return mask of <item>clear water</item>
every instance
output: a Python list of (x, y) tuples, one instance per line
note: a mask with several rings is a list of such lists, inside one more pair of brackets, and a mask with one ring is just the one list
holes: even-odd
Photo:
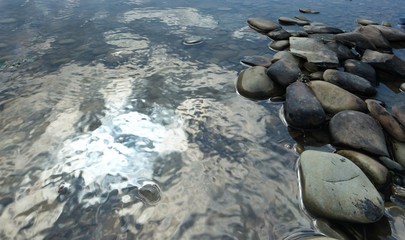
[[(395, 25), (405, 8), (401, 0), (384, 1), (356, 0), (313, 1), (243, 0), (206, 1), (178, 0), (163, 1), (145, 0), (0, 0), (0, 239), (279, 239), (317, 231), (311, 218), (301, 209), (296, 170), (297, 154), (294, 147), (298, 142), (308, 148), (319, 147), (331, 151), (331, 147), (321, 141), (314, 141), (285, 128), (278, 113), (282, 103), (252, 102), (236, 94), (234, 85), (238, 72), (244, 68), (239, 62), (243, 56), (272, 53), (267, 47), (268, 39), (246, 28), (247, 17), (261, 17), (275, 20), (280, 16), (300, 15), (297, 8), (310, 7), (322, 12), (307, 18), (352, 31), (358, 16), (380, 21), (387, 20)], [(404, 96), (382, 84), (380, 95), (388, 101), (397, 101)], [(183, 40), (201, 37), (204, 41), (195, 45), (184, 45)], [(397, 233), (405, 229), (399, 221), (394, 223)]]

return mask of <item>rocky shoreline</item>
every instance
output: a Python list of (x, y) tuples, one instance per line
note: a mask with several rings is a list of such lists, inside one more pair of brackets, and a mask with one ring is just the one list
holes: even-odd
[[(280, 17), (278, 23), (267, 19), (251, 18), (247, 20), (248, 25), (257, 32), (268, 36), (272, 40), (268, 47), (277, 52), (273, 55), (251, 56), (243, 59), (241, 63), (250, 66), (239, 74), (236, 84), (237, 93), (252, 100), (283, 99), (283, 117), (290, 128), (303, 130), (324, 128), (330, 137), (330, 144), (337, 150), (333, 153), (316, 150), (299, 150), (299, 183), (301, 187), (301, 195), (304, 208), (315, 220), (315, 227), (323, 236), (306, 237), (301, 239), (366, 239), (363, 229), (377, 224), (387, 226), (389, 230), (377, 230), (376, 237), (391, 238), (390, 219), (390, 208), (400, 207), (405, 214), (405, 180), (404, 176), (405, 160), (405, 97), (390, 107), (376, 97), (379, 82), (388, 80), (380, 76), (393, 76), (402, 82), (399, 90), (405, 91), (405, 62), (394, 54), (393, 49), (405, 48), (405, 31), (393, 27), (387, 22), (380, 24), (368, 19), (358, 19), (358, 26), (351, 32), (346, 32), (338, 28), (320, 23), (311, 22), (306, 16)], [(283, 26), (294, 25), (303, 27), (301, 31), (286, 30)], [(310, 9), (298, 9), (303, 14), (318, 14), (318, 11)]]

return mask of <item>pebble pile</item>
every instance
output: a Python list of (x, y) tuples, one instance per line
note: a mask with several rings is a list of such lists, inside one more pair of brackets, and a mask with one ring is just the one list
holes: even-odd
[[(300, 151), (299, 168), (300, 182), (304, 207), (314, 218), (353, 224), (371, 224), (381, 220), (388, 205), (395, 199), (405, 200), (404, 178), (405, 158), (405, 98), (391, 106), (387, 106), (382, 102), (374, 98), (378, 91), (379, 71), (405, 80), (405, 62), (393, 53), (393, 49), (405, 47), (405, 31), (392, 27), (386, 22), (380, 25), (368, 19), (358, 19), (358, 27), (351, 32), (346, 32), (338, 28), (320, 23), (315, 23), (302, 16), (290, 17), (279, 17), (278, 23), (267, 19), (251, 18), (247, 20), (250, 27), (260, 33), (266, 35), (272, 40), (268, 47), (278, 52), (274, 55), (250, 56), (243, 59), (242, 63), (250, 66), (239, 74), (236, 84), (238, 94), (253, 100), (263, 100), (284, 97), (284, 118), (290, 128), (309, 129), (324, 128), (329, 131), (332, 146), (337, 150), (333, 153), (311, 150)], [(326, 228), (329, 239), (353, 239), (352, 236)], [(281, 25), (295, 25), (302, 26), (302, 31), (287, 31)], [(300, 13), (315, 14), (320, 13), (310, 9), (300, 9)], [(405, 92), (405, 86), (403, 82), (400, 88)]]

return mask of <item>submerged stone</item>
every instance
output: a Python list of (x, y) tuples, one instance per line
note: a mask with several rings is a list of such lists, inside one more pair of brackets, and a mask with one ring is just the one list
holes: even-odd
[(329, 128), (334, 144), (341, 146), (346, 146), (373, 154), (385, 156), (389, 156), (384, 134), (380, 125), (374, 118), (364, 113), (350, 110), (346, 110), (338, 113), (332, 118), (329, 124)]
[(384, 215), (384, 202), (380, 195), (371, 182), (358, 166), (351, 161), (341, 155), (311, 150), (307, 150), (302, 153), (300, 159), (300, 168), (301, 174), (303, 202), (307, 210), (315, 216), (342, 221), (361, 223), (370, 223), (378, 221)]
[(297, 81), (287, 87), (286, 94), (285, 109), (285, 117), (288, 124), (294, 127), (307, 129), (312, 128), (318, 127), (325, 121), (326, 117), (325, 113), (321, 105), (309, 87), (305, 84), (301, 82)]
[(273, 21), (259, 18), (249, 18), (247, 21), (250, 27), (255, 30), (262, 33), (268, 33), (268, 32), (276, 30), (281, 29), (281, 26), (274, 22)]
[(290, 50), (292, 54), (305, 58), (309, 62), (321, 67), (337, 67), (339, 63), (336, 53), (330, 49), (324, 44), (319, 40), (308, 38), (290, 37)]
[(279, 23), (285, 25), (297, 25), (302, 26), (310, 24), (309, 22), (287, 17), (279, 17), (278, 20)]
[(375, 87), (373, 87), (369, 81), (359, 76), (349, 73), (340, 71), (333, 69), (328, 69), (324, 72), (323, 79), (326, 81), (342, 87), (343, 88), (353, 93), (362, 94), (360, 95), (368, 96), (372, 96), (376, 94), (376, 90)]
[(303, 13), (312, 14), (317, 14), (320, 12), (309, 8), (299, 8), (299, 11)]

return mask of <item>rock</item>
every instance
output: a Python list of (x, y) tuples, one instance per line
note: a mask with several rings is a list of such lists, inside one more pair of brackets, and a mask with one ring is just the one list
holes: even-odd
[(391, 73), (392, 74), (398, 75), (402, 77), (405, 77), (405, 61), (404, 61), (393, 54), (383, 53), (377, 51), (367, 50), (366, 50), (363, 55), (362, 57), (362, 61), (367, 63), (373, 66), (374, 68)]
[(302, 26), (310, 24), (309, 22), (287, 17), (279, 17), (278, 22), (283, 25), (297, 25)]
[(376, 72), (374, 68), (370, 65), (364, 62), (353, 59), (349, 59), (344, 62), (344, 68), (346, 72), (359, 76), (367, 80), (371, 83), (372, 86), (377, 86), (377, 81)]
[(349, 150), (340, 150), (336, 153), (347, 158), (357, 165), (368, 177), (374, 184), (377, 188), (381, 187), (387, 182), (388, 170), (386, 167), (381, 164), (376, 160), (364, 154), (355, 151)]
[(371, 25), (377, 25), (379, 24), (371, 20), (363, 18), (359, 18), (357, 21), (357, 23), (364, 26)]
[(301, 8), (298, 10), (302, 13), (313, 14), (317, 14), (320, 12), (309, 8)]
[(328, 26), (312, 25), (308, 25), (304, 26), (304, 31), (305, 31), (309, 34), (319, 33), (336, 34), (343, 33), (344, 31), (338, 28)]
[(376, 101), (371, 99), (367, 99), (366, 102), (369, 111), (372, 116), (379, 121), (384, 130), (392, 137), (399, 141), (404, 142), (405, 142), (405, 131), (389, 112)]
[(388, 40), (385, 39), (385, 38), (380, 31), (376, 28), (372, 26), (366, 26), (364, 27), (359, 27), (354, 31), (361, 34), (365, 37), (378, 49), (385, 51), (391, 51), (391, 46)]
[(241, 59), (241, 63), (245, 65), (252, 66), (258, 66), (269, 67), (272, 63), (272, 55), (255, 55), (251, 56), (246, 56)]
[(183, 39), (183, 44), (186, 45), (197, 45), (202, 43), (204, 39), (202, 37), (198, 36), (189, 36)]
[(309, 76), (310, 79), (313, 80), (323, 80), (323, 73), (325, 72), (321, 71), (319, 71), (317, 72), (311, 73)]
[(380, 24), (383, 26), (388, 27), (392, 27), (391, 23), (387, 21), (384, 21)]
[(347, 146), (351, 148), (367, 152), (373, 154), (385, 156), (389, 156), (385, 140), (385, 137), (381, 127), (375, 119), (365, 113), (349, 110), (348, 110), (337, 113), (330, 121), (329, 128), (334, 144), (341, 146)]
[(308, 83), (308, 84), (326, 112), (333, 113), (337, 113), (346, 110), (353, 110), (365, 112), (367, 111), (367, 107), (364, 101), (358, 97), (347, 91), (333, 84), (323, 81), (312, 81)]
[(370, 26), (373, 27), (377, 29), (381, 32), (385, 39), (389, 41), (389, 42), (404, 41), (405, 41), (405, 32), (401, 31), (401, 30), (390, 27), (379, 25), (374, 25)]
[(357, 58), (357, 56), (346, 46), (340, 43), (333, 41), (334, 42), (330, 42), (326, 43), (326, 46), (336, 53), (339, 60), (340, 61), (344, 61), (344, 60)]
[(301, 57), (306, 58), (308, 62), (312, 63), (320, 67), (337, 67), (339, 63), (336, 53), (331, 50), (324, 44), (320, 41), (315, 39), (308, 38), (290, 37), (290, 49), (291, 53), (297, 56)]
[(268, 99), (272, 97), (281, 95), (283, 91), (282, 88), (272, 81), (266, 74), (266, 68), (259, 66), (255, 66), (242, 71), (239, 75), (236, 86), (238, 93), (245, 97), (257, 100), (263, 100)]
[(405, 83), (402, 83), (400, 86), (400, 91), (405, 92)]
[(307, 33), (304, 31), (289, 31), (291, 35), (291, 36), (296, 37), (308, 37), (308, 33)]
[(304, 16), (294, 16), (294, 19), (297, 19), (303, 21), (310, 22), (310, 20)]
[(273, 40), (277, 41), (278, 40), (288, 40), (288, 39), (291, 35), (290, 33), (283, 29), (278, 30), (272, 31), (267, 34), (267, 36)]
[(303, 66), (305, 69), (306, 70), (311, 73), (316, 72), (320, 71), (319, 70), (319, 67), (312, 63), (306, 62), (304, 62)]
[(282, 51), (289, 47), (290, 43), (289, 45), (289, 40), (282, 40), (278, 41), (273, 41), (269, 44), (269, 48), (272, 49), (276, 50), (277, 51)]
[(401, 166), (405, 168), (405, 143), (397, 141), (394, 139), (391, 140), (393, 153), (395, 161), (399, 163)]
[(268, 32), (281, 29), (281, 26), (274, 22), (269, 20), (258, 18), (249, 18), (247, 21), (250, 27), (258, 32), (267, 34)]
[(278, 61), (282, 59), (289, 61), (296, 62), (294, 63), (300, 64), (300, 59), (297, 57), (293, 55), (288, 51), (279, 51), (281, 52), (277, 52), (273, 57), (272, 63), (273, 61), (273, 63)]
[(343, 33), (335, 35), (335, 40), (351, 48), (354, 47), (362, 52), (363, 52), (367, 49), (376, 50), (375, 46), (371, 41), (361, 34), (357, 32), (350, 32), (346, 33)]
[(300, 168), (301, 174), (303, 203), (309, 212), (316, 216), (342, 221), (361, 223), (369, 223), (378, 221), (383, 216), (384, 210), (384, 202), (380, 195), (368, 178), (353, 162), (348, 159), (337, 154), (310, 150), (302, 152), (300, 159)]
[(327, 44), (331, 42), (335, 42), (334, 38), (335, 36), (335, 34), (325, 33), (311, 33), (313, 34), (308, 34), (309, 39), (310, 38), (313, 38), (319, 40), (324, 43)]
[(388, 157), (384, 156), (381, 156), (378, 158), (381, 163), (389, 169), (391, 170), (398, 171), (403, 171), (404, 169), (400, 164)]
[(402, 126), (405, 126), (405, 103), (403, 102), (402, 102), (395, 104), (392, 108), (392, 112), (393, 116), (397, 119), (400, 124), (402, 124)]
[(326, 117), (325, 113), (321, 105), (314, 95), (310, 88), (302, 82), (297, 81), (288, 86), (286, 92), (286, 98), (284, 110), (285, 110), (285, 117), (288, 124), (294, 127), (307, 129), (316, 127), (320, 125), (325, 121)]
[(266, 73), (271, 79), (275, 81), (282, 86), (287, 86), (297, 80), (301, 72), (301, 71), (298, 64), (294, 61), (290, 61), (283, 59), (280, 60), (274, 63), (268, 68)]
[(353, 74), (332, 69), (328, 69), (324, 72), (323, 79), (326, 81), (342, 87), (343, 88), (353, 93), (360, 94), (366, 96), (372, 96), (376, 94), (376, 89), (372, 86), (370, 82), (363, 78), (359, 76)]

